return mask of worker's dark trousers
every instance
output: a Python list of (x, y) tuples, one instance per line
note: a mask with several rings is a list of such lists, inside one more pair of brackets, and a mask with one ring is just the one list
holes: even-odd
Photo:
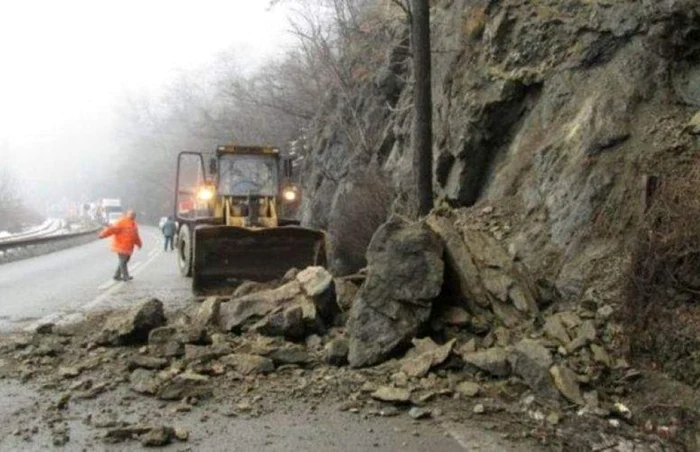
[(174, 248), (173, 243), (173, 237), (171, 234), (170, 236), (166, 235), (165, 237), (164, 235), (165, 241), (164, 246), (164, 250), (167, 251), (169, 245), (171, 252)]
[(129, 261), (131, 256), (127, 254), (118, 253), (119, 264), (115, 273), (114, 278), (117, 279), (121, 279), (125, 280), (129, 278), (128, 270), (127, 265)]

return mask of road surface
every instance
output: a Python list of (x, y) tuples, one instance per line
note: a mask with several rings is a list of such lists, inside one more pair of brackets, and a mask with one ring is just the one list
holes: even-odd
[(163, 243), (159, 231), (155, 227), (142, 226), (140, 230), (144, 247), (135, 252), (129, 265), (134, 280), (127, 282), (116, 282), (112, 279), (117, 263), (116, 255), (109, 250), (110, 240), (97, 240), (88, 244), (36, 257), (0, 265), (0, 332), (29, 327), (38, 323), (74, 318), (88, 311), (127, 306), (144, 297), (158, 297), (170, 310), (181, 306), (191, 298), (190, 281), (179, 275), (174, 252), (164, 252), (162, 248)]

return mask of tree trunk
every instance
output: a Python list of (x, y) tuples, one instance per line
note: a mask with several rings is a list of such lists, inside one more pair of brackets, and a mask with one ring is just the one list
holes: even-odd
[(412, 0), (412, 22), (411, 37), (413, 58), (414, 80), (414, 104), (413, 135), (412, 139), (414, 155), (414, 172), (416, 178), (418, 197), (418, 212), (421, 217), (428, 214), (433, 206), (432, 174), (433, 170), (432, 147), (432, 111), (431, 86), (430, 22), (429, 0)]

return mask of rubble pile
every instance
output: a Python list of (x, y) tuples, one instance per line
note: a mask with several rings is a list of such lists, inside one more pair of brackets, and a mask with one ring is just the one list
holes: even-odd
[[(416, 420), (443, 416), (448, 408), (455, 416), (514, 415), (520, 423), (533, 423), (545, 429), (551, 439), (564, 419), (583, 419), (617, 425), (632, 421), (620, 411), (630, 380), (638, 376), (613, 346), (621, 330), (612, 320), (614, 307), (594, 300), (573, 304), (545, 300), (526, 268), (514, 261), (493, 238), (481, 233), (459, 231), (448, 217), (435, 215), (418, 224), (395, 216), (376, 233), (369, 250), (367, 272), (336, 280), (324, 268), (314, 267), (291, 273), (277, 285), (250, 285), (228, 297), (213, 296), (166, 321), (160, 300), (146, 300), (129, 310), (77, 326), (44, 326), (31, 335), (5, 337), (0, 350), (5, 359), (2, 376), (32, 381), (61, 393), (61, 410), (70, 410), (70, 405), (127, 386), (132, 393), (164, 401), (172, 411), (189, 411), (210, 399), (225, 403), (232, 415), (257, 416), (274, 409), (276, 401), (298, 399), (336, 402), (341, 410), (380, 416), (406, 414)], [(119, 424), (101, 437), (105, 442), (134, 437), (146, 445), (186, 439), (170, 427)]]

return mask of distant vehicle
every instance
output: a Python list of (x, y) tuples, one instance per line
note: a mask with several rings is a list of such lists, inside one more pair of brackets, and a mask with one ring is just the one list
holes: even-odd
[(104, 198), (100, 200), (99, 207), (103, 221), (103, 222), (111, 224), (110, 219), (112, 218), (112, 214), (119, 214), (120, 217), (123, 213), (120, 199), (108, 198)]
[(123, 214), (121, 211), (119, 212), (110, 212), (107, 216), (107, 223), (110, 225), (114, 225), (118, 220), (122, 218)]

